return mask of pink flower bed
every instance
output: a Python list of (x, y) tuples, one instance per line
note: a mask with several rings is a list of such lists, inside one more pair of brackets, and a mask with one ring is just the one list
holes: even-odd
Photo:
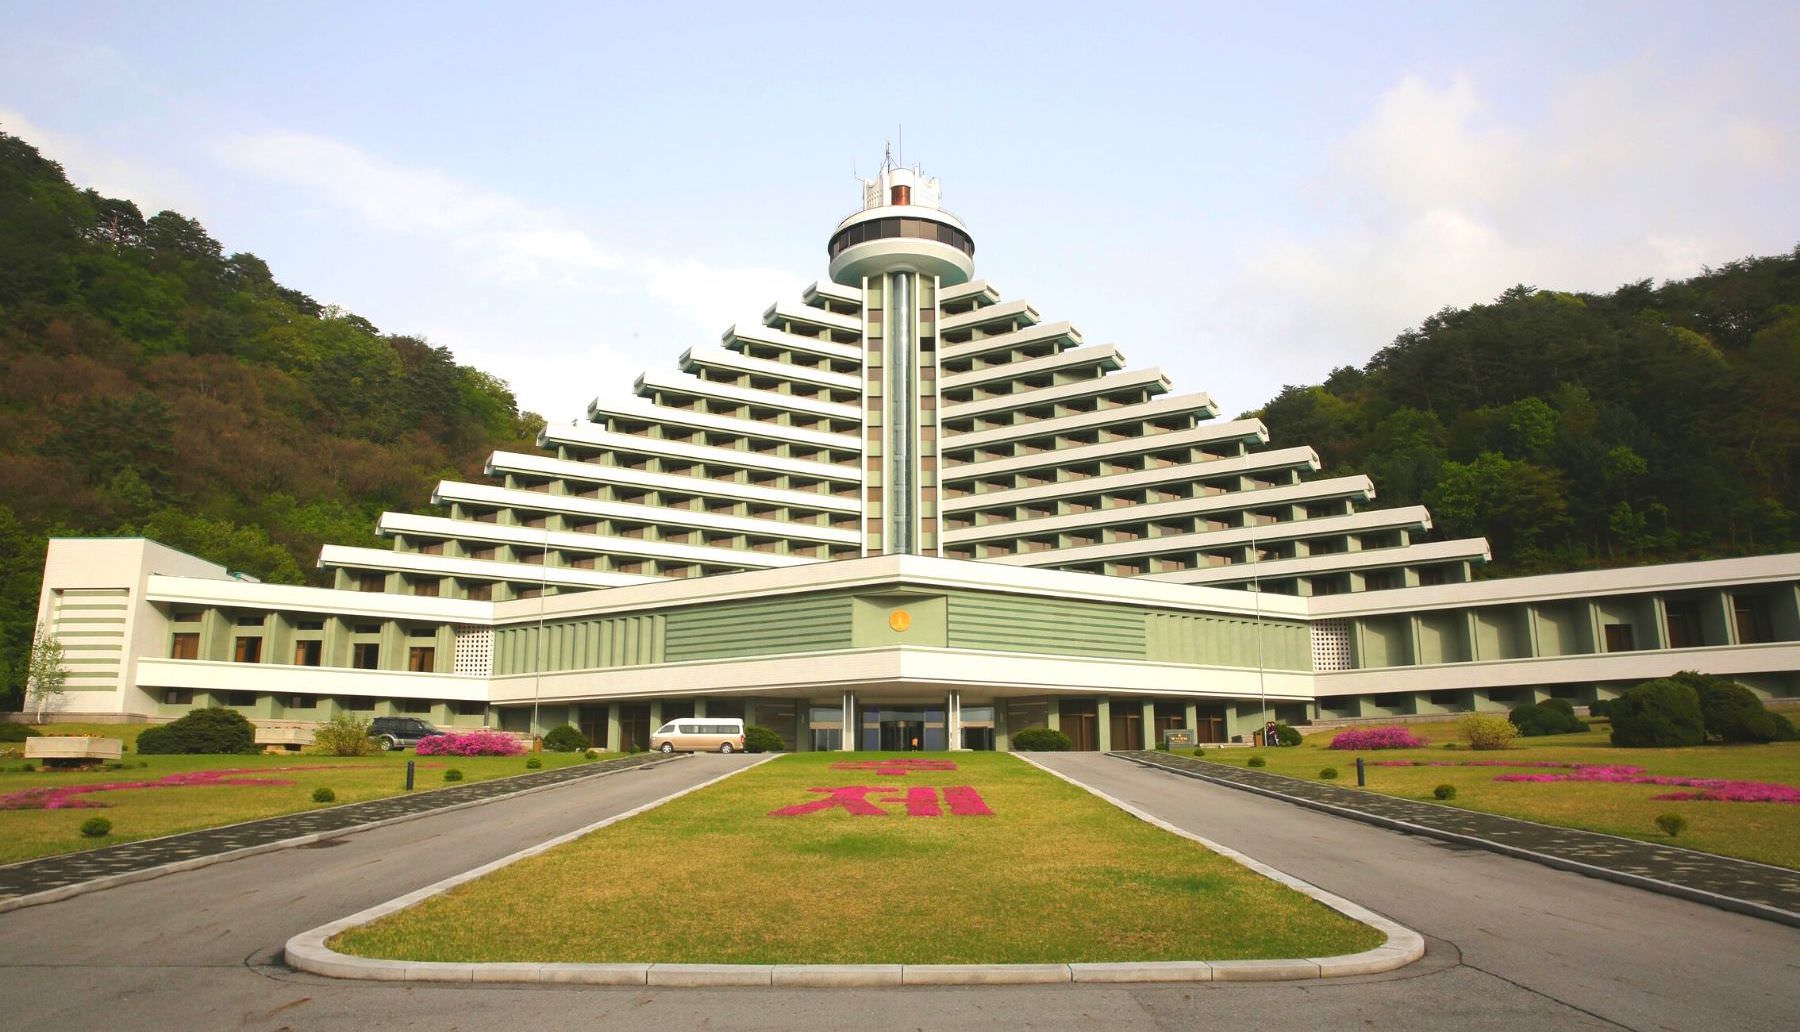
[(174, 773), (155, 780), (110, 782), (27, 789), (0, 796), (0, 810), (102, 808), (107, 804), (79, 798), (90, 793), (139, 789), (225, 785), (275, 787), (295, 784), (291, 780), (256, 777), (241, 777), (237, 775), (260, 773), (252, 768)]
[(524, 746), (511, 735), (489, 730), (480, 730), (460, 733), (455, 732), (429, 736), (419, 741), (416, 750), (416, 755), (477, 756), (515, 756), (524, 753)]
[[(855, 816), (888, 816), (886, 805), (904, 803), (906, 815), (913, 817), (939, 817), (947, 805), (951, 816), (992, 816), (993, 812), (974, 788), (969, 786), (948, 786), (941, 789), (926, 786), (903, 789), (887, 786), (810, 787), (809, 792), (825, 794), (823, 798), (788, 806), (771, 812), (769, 816), (792, 817), (838, 809)], [(871, 799), (875, 793), (883, 793)]]
[(1375, 750), (1423, 747), (1426, 743), (1404, 728), (1397, 726), (1352, 729), (1338, 733), (1329, 744), (1329, 748), (1335, 750)]
[(1645, 775), (1642, 767), (1609, 765), (1576, 765), (1567, 773), (1509, 774), (1497, 776), (1495, 780), (1505, 782), (1551, 783), (1556, 782), (1592, 782), (1694, 788), (1702, 791), (1668, 793), (1652, 797), (1658, 800), (1691, 801), (1761, 802), (1800, 804), (1800, 789), (1785, 784), (1717, 779)]

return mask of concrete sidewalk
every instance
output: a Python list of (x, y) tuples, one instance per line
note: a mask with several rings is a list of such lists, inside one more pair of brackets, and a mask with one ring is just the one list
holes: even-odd
[(631, 756), (393, 796), (377, 800), (301, 812), (84, 851), (34, 859), (0, 867), (0, 912), (170, 871), (188, 869), (255, 852), (314, 841), (366, 827), (399, 821), (668, 760), (656, 752)]
[(1394, 797), (1352, 787), (1300, 779), (1172, 753), (1145, 750), (1111, 754), (1130, 761), (1384, 827), (1476, 847), (1800, 927), (1800, 872), (1788, 869), (1588, 831), (1557, 827), (1443, 805)]

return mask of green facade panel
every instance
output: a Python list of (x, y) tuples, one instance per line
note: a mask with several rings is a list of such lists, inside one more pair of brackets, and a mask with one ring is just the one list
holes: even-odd
[(846, 595), (723, 604), (673, 612), (668, 615), (663, 660), (677, 662), (849, 649), (853, 641), (852, 599)]
[[(1226, 667), (1255, 667), (1260, 662), (1270, 669), (1312, 670), (1310, 630), (1305, 624), (1293, 621), (1217, 615), (1154, 612), (1147, 615), (1147, 658), (1152, 661)], [(1257, 636), (1259, 625), (1263, 638), (1259, 655)]]
[(549, 623), (542, 628), (532, 625), (499, 628), (494, 633), (493, 671), (496, 677), (545, 671), (595, 669), (652, 664), (664, 661), (664, 618), (659, 614)]
[(948, 596), (947, 645), (954, 648), (1128, 659), (1145, 659), (1145, 613), (1140, 610), (1079, 601), (968, 593)]

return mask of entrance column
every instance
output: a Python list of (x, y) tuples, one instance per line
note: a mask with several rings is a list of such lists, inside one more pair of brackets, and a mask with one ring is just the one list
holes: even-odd
[(616, 702), (608, 702), (606, 706), (605, 729), (607, 750), (618, 752), (626, 752), (621, 740), (622, 730), (620, 715), (620, 705)]
[(706, 716), (706, 697), (699, 697), (694, 700), (694, 711), (693, 716), (696, 718), (702, 718)]
[(844, 692), (841, 701), (841, 732), (840, 751), (856, 751), (856, 736), (859, 729), (855, 712), (856, 698), (854, 693)]
[(1195, 699), (1187, 699), (1185, 705), (1185, 727), (1193, 733), (1196, 743), (1198, 743), (1198, 705)]
[(653, 734), (663, 725), (662, 710), (662, 703), (660, 699), (652, 699), (649, 704), (649, 724), (648, 733)]
[(1156, 701), (1147, 699), (1141, 703), (1141, 736), (1140, 748), (1147, 749), (1154, 749), (1161, 743), (1156, 740)]
[(947, 693), (945, 707), (945, 719), (946, 749), (950, 751), (961, 750), (961, 699), (959, 690), (952, 690)]
[(1112, 750), (1111, 731), (1111, 701), (1109, 696), (1102, 694), (1097, 697), (1096, 710), (1096, 734), (1099, 752), (1108, 752)]

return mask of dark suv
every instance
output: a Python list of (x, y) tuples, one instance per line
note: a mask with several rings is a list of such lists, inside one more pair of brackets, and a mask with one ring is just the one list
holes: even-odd
[(409, 717), (374, 717), (369, 732), (370, 737), (376, 739), (385, 751), (415, 747), (422, 738), (443, 733), (440, 729), (421, 719)]

